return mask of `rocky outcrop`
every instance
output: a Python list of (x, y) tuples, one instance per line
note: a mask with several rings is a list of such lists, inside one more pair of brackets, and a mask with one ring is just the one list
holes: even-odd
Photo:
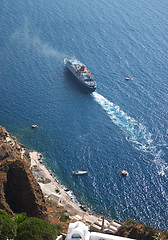
[(167, 240), (168, 238), (168, 232), (156, 229), (150, 226), (141, 224), (134, 220), (130, 219), (127, 219), (118, 230), (116, 233), (116, 235), (128, 238), (131, 238), (139, 240), (151, 240), (158, 239)]
[(6, 129), (0, 126), (0, 162), (7, 158), (15, 159), (16, 158), (22, 158), (24, 160), (28, 160), (30, 159), (29, 155), (29, 151), (25, 148), (23, 144), (20, 143), (11, 136), (6, 130)]
[(0, 208), (6, 211), (11, 214), (16, 213), (26, 212), (28, 216), (38, 217), (43, 218), (47, 218), (47, 213), (45, 205), (45, 201), (40, 187), (33, 176), (30, 168), (29, 157), (29, 153), (22, 144), (15, 140), (13, 138), (6, 130), (6, 129), (0, 126)]

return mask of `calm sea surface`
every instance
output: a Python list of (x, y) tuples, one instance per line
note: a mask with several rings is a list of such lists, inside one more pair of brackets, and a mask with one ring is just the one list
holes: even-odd
[[(0, 9), (0, 124), (18, 138), (28, 148), (43, 153), (45, 163), (52, 171), (61, 184), (69, 188), (77, 201), (88, 206), (93, 212), (123, 221), (128, 218), (134, 218), (143, 223), (168, 230), (168, 76), (168, 0), (143, 0), (139, 1), (127, 0), (91, 0), (34, 1), (30, 0), (1, 0)], [(75, 55), (80, 60), (85, 63), (96, 78), (97, 86), (97, 91), (90, 95), (83, 92), (75, 86), (73, 77), (64, 66), (63, 59)], [(87, 170), (89, 174), (81, 177), (71, 175), (73, 170)], [(127, 178), (122, 177), (121, 172), (125, 168), (129, 173)], [(31, 124), (39, 124), (39, 129), (31, 129)], [(129, 77), (130, 81), (126, 81), (125, 77)]]

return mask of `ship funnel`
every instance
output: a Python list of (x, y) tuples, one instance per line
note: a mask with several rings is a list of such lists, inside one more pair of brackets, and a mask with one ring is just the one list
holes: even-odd
[(82, 65), (80, 69), (81, 71), (85, 71), (85, 66)]

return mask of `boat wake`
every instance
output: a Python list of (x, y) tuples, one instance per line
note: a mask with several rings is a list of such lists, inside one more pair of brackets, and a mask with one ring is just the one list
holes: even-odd
[(98, 102), (107, 113), (110, 118), (113, 122), (114, 123), (123, 130), (126, 135), (126, 139), (130, 142), (132, 142), (135, 147), (140, 150), (146, 151), (153, 152), (154, 148), (153, 144), (152, 143), (153, 141), (151, 137), (151, 133), (147, 132), (146, 127), (142, 125), (144, 124), (139, 123), (133, 118), (129, 116), (116, 105), (105, 98), (101, 95), (94, 91), (93, 95), (94, 99)]
[(156, 146), (155, 145), (152, 139), (152, 133), (148, 132), (146, 128), (142, 123), (138, 123), (135, 119), (129, 116), (123, 111), (120, 108), (120, 107), (111, 102), (97, 92), (93, 92), (92, 95), (97, 103), (101, 105), (102, 107), (107, 113), (110, 118), (113, 122), (115, 124), (125, 133), (127, 141), (131, 142), (134, 147), (139, 150), (150, 153), (154, 158), (153, 162), (155, 163), (157, 170), (159, 175), (163, 176), (164, 175), (166, 170), (168, 170), (168, 163), (163, 160), (164, 152)]
[(146, 128), (142, 123), (138, 123), (135, 119), (127, 115), (125, 112), (120, 109), (120, 107), (111, 102), (101, 95), (96, 92), (93, 92), (92, 95), (97, 103), (101, 105), (104, 110), (105, 110), (112, 121), (115, 124), (125, 133), (127, 141), (131, 142), (134, 147), (139, 150), (150, 153), (154, 158), (154, 162), (158, 171), (159, 175), (164, 175), (164, 171), (168, 169), (168, 165), (163, 159), (164, 152), (156, 147), (152, 139), (152, 133), (148, 132)]

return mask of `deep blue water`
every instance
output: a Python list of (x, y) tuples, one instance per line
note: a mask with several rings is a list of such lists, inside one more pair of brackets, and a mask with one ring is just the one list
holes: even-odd
[[(105, 0), (79, 1), (75, 0), (63, 1), (1, 0), (0, 15), (0, 27), (1, 31), (0, 42), (0, 124), (4, 126), (28, 148), (41, 152), (44, 156), (45, 163), (53, 172), (59, 181), (71, 190), (79, 202), (86, 205), (95, 212), (110, 218), (116, 218), (122, 221), (128, 218), (134, 218), (143, 223), (168, 230), (168, 82), (167, 78), (168, 70), (168, 24), (167, 19), (168, 5), (167, 0), (143, 0), (139, 1), (127, 0), (123, 1)], [(95, 76), (97, 84), (97, 92), (91, 95), (85, 93), (76, 87), (72, 76), (65, 67), (63, 61), (65, 57), (71, 57), (75, 55), (84, 62)], [(88, 175), (77, 177), (71, 174), (72, 170), (88, 170)], [(123, 168), (129, 172), (129, 176), (124, 178), (120, 175)], [(39, 125), (38, 129), (31, 130), (31, 125), (35, 123)], [(129, 77), (130, 81), (126, 81), (125, 77)]]

